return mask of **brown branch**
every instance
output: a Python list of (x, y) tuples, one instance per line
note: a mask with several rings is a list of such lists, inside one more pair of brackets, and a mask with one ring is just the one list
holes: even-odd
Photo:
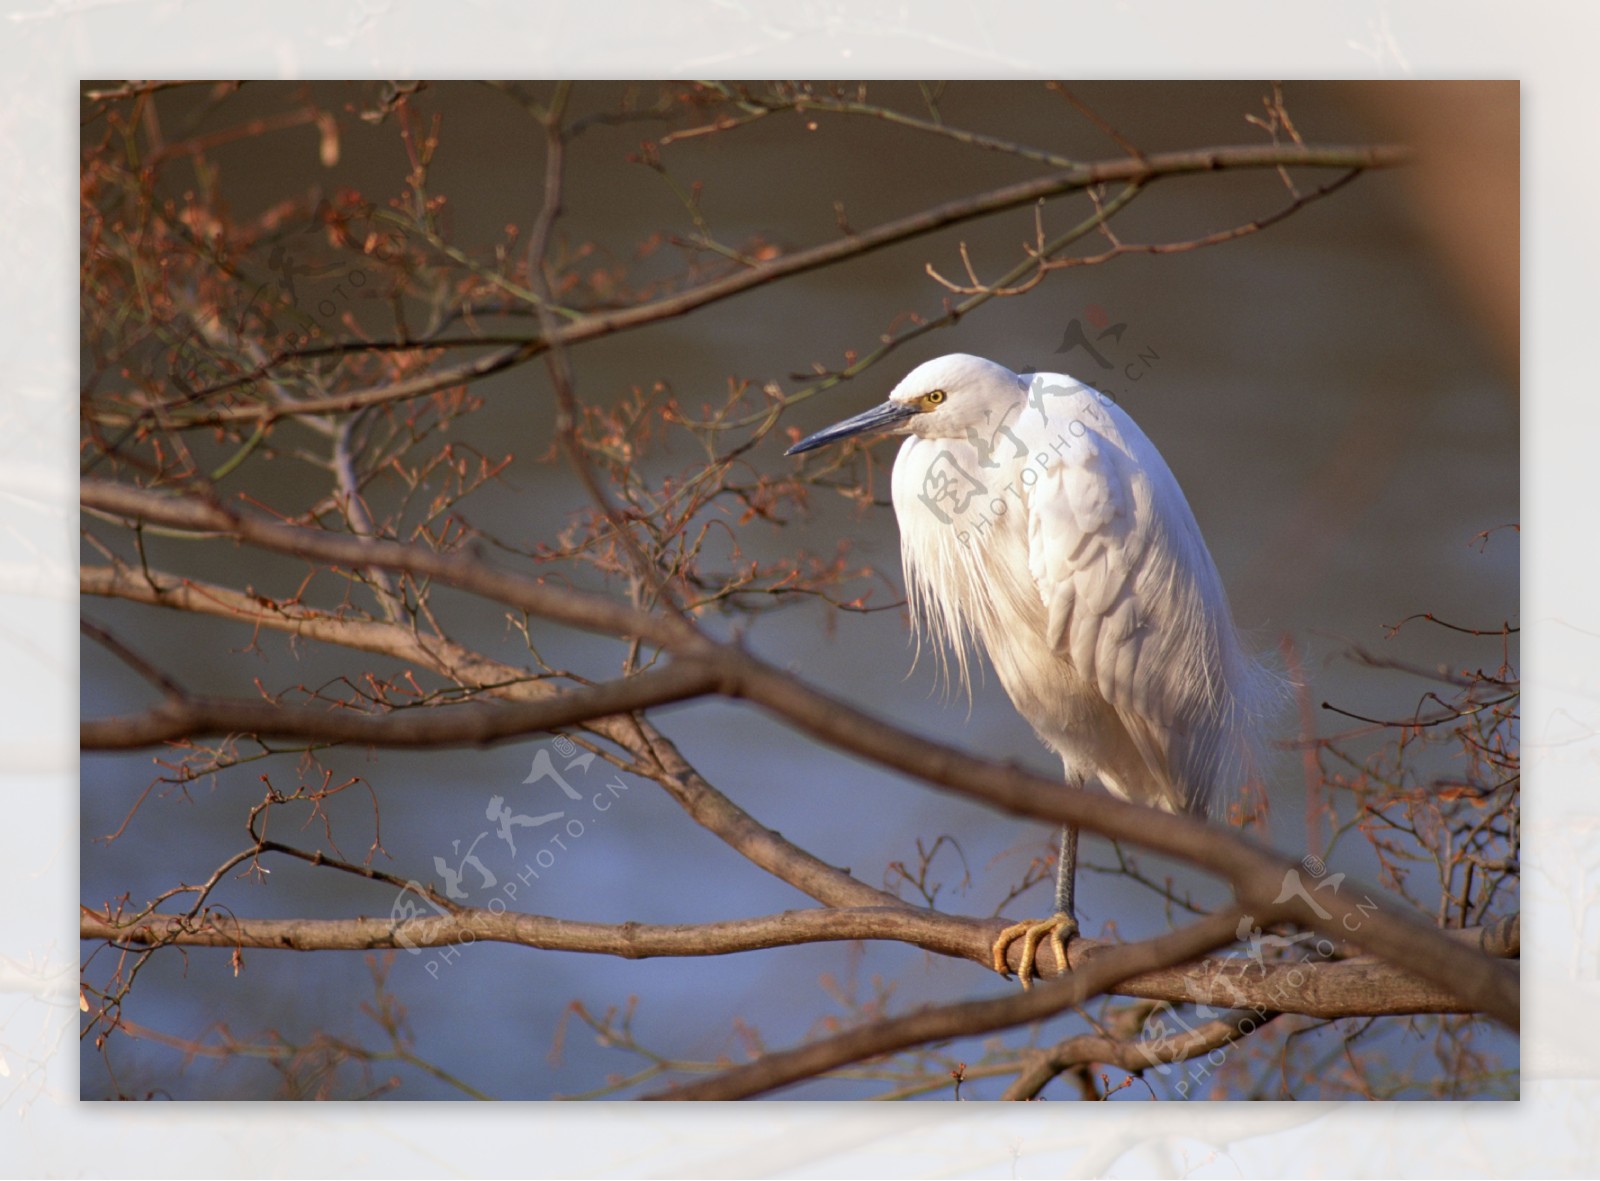
[(84, 91), (84, 98), (105, 102), (112, 100), (139, 97), (172, 88), (199, 86), (232, 86), (236, 88), (243, 83), (214, 82), (207, 80), (190, 80), (128, 81), (119, 86), (109, 89)]
[(1140, 973), (1179, 964), (1232, 941), (1242, 912), (1233, 908), (1141, 943), (1116, 945), (1067, 976), (1000, 998), (936, 1007), (891, 1020), (875, 1022), (796, 1049), (766, 1055), (753, 1062), (702, 1081), (685, 1084), (644, 1097), (654, 1099), (730, 1100), (750, 1097), (814, 1077), (847, 1064), (929, 1042), (976, 1034), (1044, 1019), (1088, 1000)]
[(890, 938), (948, 954), (963, 954), (970, 939), (966, 921), (904, 907), (809, 910), (703, 924), (609, 924), (573, 921), (503, 910), (464, 908), (452, 914), (393, 919), (364, 916), (350, 919), (245, 919), (214, 911), (194, 921), (165, 915), (146, 916), (124, 926), (103, 913), (80, 909), (80, 937), (132, 944), (258, 948), (305, 951), (451, 947), (480, 942), (498, 942), (540, 949), (610, 955), (628, 959), (720, 955), (808, 943)]
[[(296, 602), (281, 602), (256, 594), (158, 570), (86, 565), (80, 568), (80, 592), (220, 618), (305, 639), (421, 664), (466, 689), (514, 701), (546, 700), (560, 691), (523, 668), (488, 658), (449, 639), (424, 635), (401, 623), (344, 617)], [(595, 728), (615, 741), (607, 719), (596, 719)]]
[(1074, 267), (1100, 265), (1124, 254), (1163, 255), (1185, 253), (1218, 245), (1266, 230), (1311, 204), (1333, 194), (1353, 181), (1363, 170), (1355, 169), (1305, 194), (1298, 195), (1275, 212), (1231, 228), (1180, 241), (1156, 243), (1125, 243), (1114, 240), (1111, 246), (1100, 252), (1054, 260), (1048, 256), (1060, 248), (1060, 242), (1045, 248), (1041, 235), (1037, 247), (1027, 248), (1034, 274), (1014, 286), (1007, 286), (1017, 269), (996, 284), (983, 284), (976, 276), (968, 262), (969, 284), (959, 284), (946, 279), (929, 263), (924, 268), (932, 278), (952, 293), (966, 295), (992, 294), (1002, 296), (1020, 295), (1036, 287), (1049, 273)]
[[(340, 618), (297, 603), (279, 603), (229, 588), (155, 571), (105, 566), (83, 566), (79, 572), (82, 592), (228, 619), (305, 638), (416, 663), (465, 688), (508, 701), (544, 701), (559, 693), (555, 686), (521, 668), (490, 659), (452, 641), (421, 635), (400, 624)], [(639, 772), (654, 778), (693, 820), (758, 867), (825, 905), (837, 907), (906, 906), (900, 899), (858, 881), (847, 872), (827, 864), (759, 822), (710, 784), (646, 718), (603, 717), (589, 720), (583, 726), (628, 752), (640, 763)]]
[(469, 704), (401, 709), (378, 715), (263, 700), (172, 698), (145, 713), (80, 722), (80, 747), (87, 751), (127, 750), (208, 734), (251, 734), (266, 738), (357, 743), (370, 746), (443, 748), (487, 745), (570, 726), (596, 718), (677, 702), (717, 691), (718, 677), (714, 668), (689, 660), (589, 688), (575, 689), (536, 703), (493, 705)]
[[(186, 429), (236, 422), (261, 420), (269, 424), (281, 418), (303, 415), (345, 413), (373, 405), (422, 397), (468, 383), (508, 369), (538, 354), (544, 348), (541, 342), (535, 340), (498, 350), (464, 364), (341, 395), (304, 399), (293, 402), (273, 402), (229, 407), (171, 420), (166, 423), (169, 428)], [(90, 416), (97, 422), (112, 426), (128, 426), (154, 415), (154, 409), (131, 413), (93, 411)], [(424, 341), (416, 347), (427, 347)]]
[[(546, 365), (557, 400), (556, 433), (560, 445), (579, 480), (627, 554), (637, 576), (651, 592), (647, 603), (658, 604), (685, 629), (695, 630), (692, 622), (679, 606), (660, 568), (643, 550), (629, 525), (600, 484), (578, 435), (580, 413), (574, 389), (570, 361), (564, 344), (553, 343), (546, 356)], [(552, 176), (547, 182), (546, 210), (559, 200), (561, 145), (559, 134), (551, 131)], [(554, 340), (554, 321), (548, 309), (540, 307), (540, 320), (545, 338)], [(543, 286), (542, 276), (534, 281)]]
[(677, 620), (653, 616), (599, 595), (541, 584), (494, 568), (463, 553), (443, 553), (398, 542), (336, 534), (320, 529), (287, 525), (259, 513), (229, 508), (195, 496), (172, 496), (93, 478), (81, 481), (80, 498), (84, 507), (114, 515), (201, 533), (224, 534), (266, 549), (355, 569), (370, 565), (384, 566), (447, 583), (530, 614), (603, 635), (633, 637), (685, 654), (715, 649), (715, 645)]
[(885, 907), (910, 908), (902, 899), (861, 882), (844, 869), (832, 866), (765, 826), (711, 785), (645, 717), (637, 721), (637, 732), (652, 754), (657, 770), (654, 778), (696, 823), (712, 832), (750, 862), (819, 902), (831, 907)]
[[(874, 719), (740, 653), (736, 682), (739, 694), (833, 747), (911, 774), (940, 789), (984, 801), (1012, 813), (1075, 826), (1173, 856), (1214, 873), (1231, 884), (1239, 902), (1257, 917), (1277, 911), (1286, 886), (1302, 883), (1303, 867), (1237, 831), (1114, 799), (1104, 793), (1070, 790), (1016, 767), (991, 763)], [(1453, 941), (1402, 906), (1379, 904), (1367, 886), (1346, 878), (1338, 890), (1317, 892), (1315, 908), (1302, 898), (1287, 913), (1294, 922), (1336, 940), (1348, 940), (1457, 994), (1474, 1010), (1484, 1010), (1515, 1030), (1520, 1024), (1520, 988), (1516, 973)]]
[(1087, 791), (1074, 791), (1020, 768), (992, 763), (888, 724), (816, 690), (738, 648), (715, 643), (670, 617), (653, 616), (598, 596), (544, 586), (492, 568), (463, 553), (445, 555), (417, 547), (338, 536), (282, 524), (192, 498), (176, 499), (103, 481), (86, 479), (81, 484), (83, 503), (107, 512), (176, 527), (228, 532), (265, 548), (352, 565), (393, 565), (586, 630), (652, 639), (677, 655), (702, 660), (716, 669), (722, 694), (751, 701), (829, 745), (917, 777), (940, 789), (985, 801), (1007, 812), (1080, 828), (1180, 858), (1230, 882), (1241, 905), (1257, 916), (1282, 912), (1297, 923), (1339, 941), (1345, 939), (1454, 992), (1473, 1009), (1485, 1011), (1515, 1030), (1521, 1021), (1517, 973), (1451, 941), (1400, 905), (1379, 906), (1367, 887), (1351, 879), (1340, 889), (1281, 903), (1286, 886), (1300, 883), (1301, 865), (1237, 832)]
[(1143, 1040), (1117, 1038), (1099, 1034), (1086, 1034), (1069, 1038), (1039, 1053), (1000, 1096), (1007, 1101), (1033, 1100), (1048, 1082), (1069, 1069), (1089, 1064), (1107, 1064), (1135, 1074), (1156, 1066), (1185, 1061), (1221, 1048), (1265, 1025), (1276, 1017), (1276, 1013), (1241, 1010), (1181, 1032)]
[(1134, 158), (1144, 158), (1144, 153), (1096, 111), (1087, 105), (1084, 101), (1058, 81), (1046, 82), (1046, 88), (1059, 94), (1071, 105), (1092, 122), (1130, 156)]
[(183, 691), (175, 681), (121, 641), (115, 635), (86, 619), (80, 617), (80, 632), (95, 640), (143, 678), (161, 690), (165, 696), (175, 699), (182, 697)]
[(549, 299), (551, 286), (545, 270), (549, 240), (556, 221), (562, 212), (565, 168), (565, 140), (561, 123), (573, 84), (569, 81), (559, 81), (548, 108), (536, 114), (544, 130), (545, 158), (545, 179), (542, 203), (529, 236), (527, 259), (530, 286), (544, 299)]
[[(1072, 167), (1075, 161), (1063, 155), (977, 132), (919, 118), (876, 104), (849, 101), (826, 95), (803, 93), (785, 98), (764, 97), (738, 100), (742, 108), (758, 108), (759, 114), (751, 111), (752, 120), (791, 110), (801, 113), (821, 112), (872, 118), (956, 141), (974, 147), (1060, 168)], [(662, 136), (659, 142), (663, 145), (724, 129), (731, 124), (714, 123)]]
[[(198, 917), (146, 913), (128, 922), (80, 908), (80, 937), (128, 944), (258, 948), (306, 952), (449, 947), (492, 941), (536, 949), (616, 956), (628, 959), (716, 956), (812, 943), (869, 940), (901, 942), (987, 968), (995, 938), (1005, 921), (979, 920), (899, 905), (788, 911), (774, 915), (699, 924), (611, 924), (578, 922), (512, 911), (462, 907), (452, 913), (409, 918), (287, 919), (244, 918), (213, 910)], [(1265, 963), (1243, 957), (1211, 957), (1181, 966), (1145, 967), (1107, 990), (1120, 995), (1175, 1004), (1294, 1013), (1319, 1018), (1465, 1012), (1463, 1004), (1449, 992), (1372, 958)], [(1124, 945), (1079, 937), (1068, 945), (1073, 974), (1082, 973)], [(1492, 947), (1491, 926), (1460, 934)], [(1042, 966), (1045, 975), (1060, 978), (1054, 963)], [(1020, 961), (1020, 948), (1012, 947), (1013, 967)]]
[[(1393, 167), (1409, 161), (1410, 150), (1395, 146), (1286, 148), (1274, 145), (1250, 145), (1155, 154), (1082, 164), (1042, 177), (959, 199), (883, 224), (868, 231), (786, 255), (674, 295), (618, 311), (585, 314), (542, 339), (495, 352), (472, 363), (398, 382), (332, 396), (305, 399), (292, 404), (255, 404), (217, 409), (173, 420), (169, 425), (184, 428), (254, 420), (272, 421), (291, 415), (344, 413), (372, 405), (412, 398), (462, 384), (527, 360), (554, 344), (572, 345), (682, 315), (774, 281), (850, 259), (960, 223), (1098, 185), (1119, 182), (1136, 186), (1167, 177), (1228, 170), (1295, 167), (1366, 169)], [(101, 415), (98, 421), (123, 426), (136, 420), (130, 415)]]

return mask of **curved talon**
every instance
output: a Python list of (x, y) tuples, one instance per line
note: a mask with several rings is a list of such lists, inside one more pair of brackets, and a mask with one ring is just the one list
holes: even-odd
[(1022, 959), (1017, 973), (1024, 990), (1031, 988), (1031, 978), (1038, 975), (1035, 966), (1039, 944), (1048, 936), (1062, 974), (1069, 970), (1065, 944), (1079, 932), (1077, 921), (1066, 913), (1058, 913), (1048, 919), (1024, 921), (1005, 928), (997, 937), (993, 947), (994, 968), (1001, 976), (1010, 976), (1006, 955), (1010, 945), (1020, 937), (1024, 940)]

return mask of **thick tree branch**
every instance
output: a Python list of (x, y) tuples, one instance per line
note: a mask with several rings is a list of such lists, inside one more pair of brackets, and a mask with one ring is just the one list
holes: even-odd
[(1088, 1064), (1107, 1064), (1134, 1074), (1161, 1065), (1182, 1062), (1224, 1047), (1273, 1020), (1277, 1014), (1243, 1009), (1184, 1031), (1144, 1040), (1116, 1038), (1090, 1033), (1069, 1038), (1041, 1052), (1004, 1091), (1001, 1098), (1008, 1101), (1033, 1100), (1048, 1082), (1071, 1068)]
[[(1167, 177), (1228, 170), (1303, 167), (1365, 170), (1398, 166), (1411, 158), (1408, 149), (1392, 146), (1377, 147), (1248, 145), (1122, 158), (1078, 165), (1041, 177), (946, 203), (822, 245), (802, 250), (671, 296), (619, 311), (584, 314), (543, 338), (494, 352), (467, 364), (376, 387), (286, 404), (276, 402), (244, 405), (173, 416), (167, 425), (185, 428), (241, 421), (274, 420), (290, 415), (343, 413), (382, 403), (418, 397), (472, 381), (523, 362), (554, 345), (571, 345), (675, 317), (774, 281), (850, 259), (966, 221), (1101, 184), (1122, 183), (1141, 185)], [(128, 415), (104, 415), (99, 420), (110, 425), (125, 425), (135, 419)]]
[[(739, 694), (829, 745), (911, 774), (938, 788), (985, 801), (1005, 811), (1074, 826), (1174, 856), (1229, 881), (1240, 904), (1256, 917), (1281, 911), (1303, 928), (1313, 929), (1335, 941), (1347, 941), (1457, 993), (1473, 1009), (1487, 1011), (1514, 1030), (1520, 1023), (1520, 987), (1516, 972), (1452, 941), (1398, 903), (1380, 904), (1368, 886), (1341, 876), (1333, 890), (1318, 890), (1313, 897), (1305, 868), (1237, 831), (1117, 800), (1103, 793), (1069, 790), (1014, 766), (994, 764), (889, 725), (742, 655), (735, 677)], [(1301, 896), (1285, 907), (1286, 895), (1296, 889)]]
[(1105, 992), (1137, 974), (1181, 963), (1231, 942), (1242, 912), (1231, 909), (1141, 943), (1118, 944), (1071, 974), (1001, 998), (936, 1007), (894, 1019), (872, 1023), (796, 1049), (766, 1055), (753, 1062), (705, 1080), (684, 1084), (645, 1097), (656, 1099), (731, 1100), (765, 1093), (855, 1062), (934, 1041), (977, 1034), (1044, 1019)]
[[(82, 908), (79, 937), (148, 946), (164, 945), (316, 951), (435, 948), (494, 942), (539, 949), (615, 956), (628, 959), (714, 956), (811, 943), (874, 940), (901, 942), (986, 967), (1003, 920), (977, 920), (904, 906), (803, 910), (714, 923), (660, 925), (577, 922), (513, 911), (464, 908), (451, 914), (407, 918), (293, 919), (248, 918), (213, 910), (197, 918), (148, 914), (128, 923)], [(1144, 968), (1107, 990), (1117, 994), (1170, 1003), (1293, 1013), (1321, 1018), (1467, 1011), (1452, 993), (1375, 959), (1328, 960), (1309, 957), (1295, 961), (1265, 962), (1243, 957), (1213, 957), (1179, 967)], [(1073, 973), (1084, 972), (1123, 944), (1080, 938), (1068, 945)], [(1454, 934), (1495, 947), (1492, 927)], [(1013, 967), (1020, 959), (1020, 949), (1012, 948)], [(1045, 974), (1060, 977), (1052, 963)]]
[(735, 647), (717, 644), (672, 617), (653, 616), (598, 596), (546, 586), (494, 569), (463, 553), (445, 555), (419, 547), (328, 534), (319, 530), (285, 525), (190, 497), (177, 499), (98, 480), (82, 482), (83, 503), (101, 511), (175, 527), (227, 533), (265, 548), (354, 566), (385, 565), (423, 575), (551, 619), (598, 632), (648, 639), (677, 654), (714, 665), (723, 694), (745, 698), (829, 745), (917, 777), (943, 790), (982, 800), (1011, 813), (1074, 826), (1174, 856), (1211, 871), (1231, 884), (1241, 905), (1257, 917), (1278, 912), (1335, 940), (1346, 940), (1453, 991), (1472, 1008), (1486, 1011), (1514, 1029), (1520, 1023), (1517, 973), (1449, 940), (1399, 904), (1380, 905), (1366, 886), (1343, 878), (1341, 888), (1310, 894), (1299, 864), (1234, 831), (1117, 800), (1100, 792), (1074, 791), (1016, 767), (995, 764), (889, 725), (812, 688)]
[(423, 547), (285, 524), (256, 512), (239, 511), (195, 496), (172, 496), (91, 477), (80, 482), (80, 499), (86, 509), (194, 532), (226, 535), (269, 550), (354, 569), (372, 565), (406, 571), (421, 578), (433, 578), (530, 614), (602, 635), (639, 639), (682, 655), (715, 650), (716, 646), (674, 618), (653, 616), (597, 594), (544, 584), (496, 569), (465, 553), (443, 553)]
[[(560, 692), (552, 683), (518, 667), (493, 660), (452, 641), (420, 634), (401, 624), (341, 618), (300, 604), (277, 602), (226, 587), (161, 572), (121, 566), (83, 566), (79, 574), (82, 592), (212, 616), (415, 663), (463, 687), (512, 702), (546, 702)], [(821, 903), (837, 907), (906, 906), (900, 899), (866, 884), (793, 844), (755, 819), (711, 785), (647, 719), (629, 716), (592, 718), (583, 727), (633, 755), (641, 771), (659, 783), (690, 818), (760, 868)]]
[(713, 786), (682, 756), (675, 745), (657, 730), (648, 718), (638, 719), (638, 733), (653, 755), (657, 769), (656, 780), (695, 822), (717, 835), (753, 864), (829, 907), (910, 907), (896, 896), (861, 882), (844, 869), (832, 866), (760, 823)]
[(593, 687), (571, 690), (544, 701), (513, 705), (465, 704), (408, 708), (375, 715), (342, 709), (239, 699), (171, 698), (145, 713), (80, 722), (80, 746), (85, 751), (126, 750), (204, 735), (245, 733), (267, 738), (356, 743), (375, 746), (441, 748), (489, 745), (573, 725), (606, 716), (682, 701), (717, 691), (717, 670), (693, 661), (678, 661), (662, 669), (655, 669)]

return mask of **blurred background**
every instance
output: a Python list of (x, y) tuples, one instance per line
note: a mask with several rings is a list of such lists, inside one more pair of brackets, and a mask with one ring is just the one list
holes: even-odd
[[(786, 412), (782, 425), (807, 432), (878, 402), (913, 364), (949, 351), (980, 353), (1017, 369), (1063, 370), (1114, 395), (1162, 451), (1191, 501), (1245, 632), (1302, 680), (1307, 723), (1324, 736), (1352, 726), (1320, 703), (1372, 718), (1411, 717), (1428, 683), (1350, 658), (1354, 646), (1421, 668), (1496, 668), (1502, 641), (1401, 621), (1422, 612), (1475, 629), (1519, 624), (1518, 495), (1518, 92), (1515, 83), (1289, 84), (1282, 101), (1307, 143), (1407, 143), (1418, 155), (1407, 169), (1372, 173), (1260, 233), (1183, 254), (1131, 255), (1054, 274), (1025, 297), (997, 300)], [(674, 1060), (742, 1059), (752, 1039), (781, 1048), (833, 1023), (1016, 987), (973, 968), (896, 945), (817, 945), (714, 959), (628, 962), (499, 946), (395, 956), (385, 986), (405, 1005), (418, 1056), (491, 1096), (533, 1099), (592, 1093), (645, 1064), (568, 1015), (629, 1010), (640, 1046)], [(985, 278), (1014, 266), (1033, 235), (1033, 212), (1020, 210), (961, 225), (572, 351), (578, 396), (603, 407), (661, 381), (686, 405), (720, 401), (731, 379), (793, 392), (916, 317), (938, 316), (949, 294), (926, 271), (962, 276), (961, 244)], [(994, 814), (818, 747), (748, 708), (711, 702), (661, 712), (661, 726), (705, 776), (768, 827), (873, 885), (947, 835), (929, 870), (941, 909), (987, 916), (1054, 839), (1043, 827)], [(757, 234), (787, 252), (940, 203), (1049, 171), (1044, 165), (867, 118), (790, 112), (660, 149), (673, 182), (696, 186), (704, 222), (730, 242)], [(695, 826), (652, 783), (626, 781), (613, 808), (517, 899), (526, 910), (572, 919), (669, 923), (758, 915), (809, 904)], [(381, 206), (403, 189), (409, 159), (394, 122), (362, 119), (382, 98), (375, 84), (251, 84), (216, 103), (199, 87), (152, 96), (162, 127), (202, 136), (314, 105), (337, 115), (338, 152), (314, 124), (208, 146), (205, 179), (238, 222), (348, 186)], [(902, 609), (850, 614), (813, 601), (741, 624), (751, 648), (828, 691), (901, 725), (1055, 777), (1060, 769), (988, 676), (967, 700), (941, 695), (931, 660), (914, 663)], [(181, 791), (153, 792), (112, 842), (153, 776), (150, 752), (82, 761), (82, 902), (92, 907), (202, 879), (245, 842), (243, 816), (266, 774), (293, 783), (294, 755), (238, 767)], [(146, 964), (123, 1014), (176, 1039), (338, 1036), (373, 1044), (371, 970), (359, 953), (247, 953), (240, 972), (224, 950), (189, 949)], [(655, 100), (651, 84), (578, 83), (572, 114), (599, 116), (572, 145), (559, 241), (666, 275), (682, 262), (669, 248), (638, 258), (653, 233), (693, 233), (686, 206), (661, 173), (629, 158), (680, 122), (608, 118)], [(494, 89), (434, 84), (407, 99), (439, 127), (430, 179), (453, 247), (482, 258), (537, 214), (544, 155), (526, 111)], [(483, 751), (322, 753), (335, 776), (361, 776), (381, 801), (382, 867), (440, 885), (433, 858), (456, 862), (481, 830), (486, 798), (517, 794), (544, 739)], [(518, 548), (553, 542), (586, 500), (553, 448), (553, 400), (541, 365), (482, 381), (483, 409), (453, 422), (451, 442), (512, 463), (460, 507), (475, 526)], [(211, 620), (96, 599), (83, 608), (192, 689), (237, 695), (354, 675), (370, 661)], [(1075, 83), (1072, 93), (1145, 153), (1262, 141), (1268, 83)], [(83, 1097), (266, 1098), (285, 1091), (280, 1067), (231, 1055), (214, 1063), (144, 1037), (82, 1048)], [(1121, 154), (1105, 131), (1041, 83), (948, 83), (936, 93), (946, 123), (1086, 161)], [(881, 482), (874, 503), (817, 489), (808, 517), (739, 540), (763, 561), (836, 550), (878, 570), (867, 605), (893, 608), (901, 589), (896, 526)], [(1266, 171), (1164, 180), (1114, 223), (1126, 242), (1189, 240), (1273, 214), (1286, 199), (1280, 178)], [(212, 900), (256, 918), (389, 913), (393, 890), (277, 861), (269, 877), (230, 880)], [(1086, 934), (1141, 938), (1168, 925), (1162, 899), (1116, 875), (1082, 872), (1078, 889)], [(167, 543), (188, 573), (286, 596), (304, 569), (245, 551)], [(81, 707), (88, 718), (148, 707), (150, 690), (98, 647), (84, 644)], [(1308, 844), (1302, 760), (1286, 748), (1275, 762), (1267, 839), (1295, 854)], [(479, 603), (440, 594), (453, 636), (505, 661), (526, 660), (523, 637)], [(615, 674), (619, 645), (543, 627), (534, 635), (541, 658), (597, 679)], [(290, 464), (241, 467), (236, 487), (277, 508), (298, 510), (322, 493)], [(329, 816), (344, 853), (358, 858), (374, 839), (372, 799), (344, 793)], [(461, 1091), (417, 1069), (388, 1091), (374, 1079), (340, 1078), (335, 1094), (454, 1099)], [(1447, 1067), (1408, 1059), (1399, 1034), (1381, 1047), (1420, 1094)], [(1072, 322), (1125, 326), (1095, 357), (1062, 344)], [(925, 114), (926, 91), (911, 83), (872, 83), (872, 102)], [(642, 465), (654, 477), (690, 465), (694, 452), (669, 433)], [(795, 1098), (863, 1097), (883, 1089), (873, 1081), (825, 1080), (788, 1093)], [(337, 302), (337, 275), (294, 274), (299, 307)], [(1371, 882), (1382, 873), (1363, 841), (1346, 841), (1334, 865)], [(1224, 892), (1152, 857), (1139, 862), (1153, 878), (1176, 872), (1198, 902), (1217, 904)], [(1057, 230), (1089, 214), (1088, 199), (1073, 195), (1045, 207)], [(791, 471), (777, 434), (748, 457), (753, 468)], [(171, 164), (159, 180), (177, 200), (202, 182)], [(1516, 1044), (1492, 1035), (1477, 1043), (1514, 1073)], [(1047, 885), (1006, 906), (1015, 918), (1044, 912)], [(381, 323), (389, 309), (350, 298), (356, 323)], [(1116, 853), (1090, 836), (1085, 861), (1115, 868)], [(1229, 1094), (1278, 1098), (1268, 1073)], [(110, 971), (113, 951), (86, 949), (89, 977)], [(483, 863), (502, 879), (517, 867), (502, 851)], [(1414, 773), (1449, 774), (1439, 751)], [(292, 839), (317, 844), (320, 819)], [(1321, 1054), (1346, 1035), (1318, 1032)]]

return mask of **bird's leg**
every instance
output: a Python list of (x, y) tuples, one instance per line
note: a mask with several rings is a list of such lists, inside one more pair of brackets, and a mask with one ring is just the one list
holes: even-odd
[(1039, 944), (1048, 937), (1062, 974), (1069, 970), (1065, 943), (1079, 931), (1075, 913), (1075, 872), (1079, 830), (1069, 825), (1061, 830), (1054, 914), (1050, 919), (1017, 923), (1003, 930), (997, 938), (993, 950), (995, 970), (1003, 975), (1008, 975), (1007, 954), (1010, 944), (1020, 937), (1023, 941), (1023, 952), (1018, 974), (1024, 989), (1030, 988)]
[(1055, 915), (1050, 935), (1051, 943), (1062, 971), (1068, 971), (1065, 943), (1079, 932), (1075, 906), (1075, 875), (1078, 845), (1078, 828), (1068, 825), (1062, 827), (1058, 862)]
[(1066, 916), (1076, 928), (1075, 911), (1075, 873), (1078, 844), (1078, 831), (1076, 827), (1068, 825), (1061, 829), (1055, 901), (1057, 914)]

